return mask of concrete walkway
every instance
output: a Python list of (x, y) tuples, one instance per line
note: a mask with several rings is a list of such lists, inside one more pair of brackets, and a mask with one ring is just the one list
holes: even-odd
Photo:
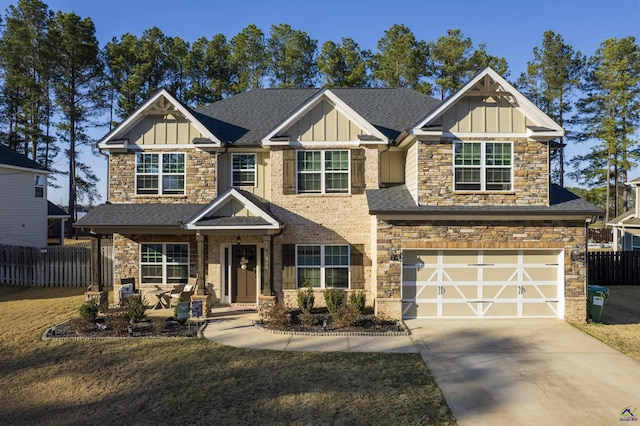
[(640, 364), (560, 320), (405, 320), (412, 336), (308, 336), (273, 334), (258, 330), (251, 322), (258, 319), (256, 312), (230, 312), (219, 310), (203, 329), (203, 337), (221, 344), (238, 347), (287, 351), (330, 351), (420, 353), (460, 425), (616, 425), (638, 417), (622, 417), (621, 412), (628, 406), (640, 418)]

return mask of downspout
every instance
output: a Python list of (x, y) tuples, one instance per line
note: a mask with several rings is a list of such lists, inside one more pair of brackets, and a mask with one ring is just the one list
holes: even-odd
[(107, 160), (107, 194), (106, 198), (105, 203), (109, 203), (110, 187), (110, 157), (108, 154), (104, 153), (102, 149), (98, 147), (98, 150), (99, 154), (103, 155)]
[[(273, 248), (273, 244), (274, 238), (281, 235), (284, 231), (284, 229), (286, 225), (282, 225), (276, 234), (273, 234), (270, 239), (270, 245), (269, 249), (271, 258), (269, 260), (271, 263), (274, 255)], [(270, 271), (270, 290), (273, 295), (274, 292), (273, 288), (274, 278), (274, 270), (273, 265), (272, 263), (269, 269)]]
[[(588, 296), (588, 289), (589, 269), (588, 258), (589, 260), (588, 251), (588, 227), (591, 222), (591, 218), (586, 218), (584, 225), (584, 242), (585, 246), (584, 259), (583, 258), (584, 264), (585, 276), (583, 288), (583, 293), (586, 299)], [(588, 319), (588, 311), (585, 320), (586, 322)]]

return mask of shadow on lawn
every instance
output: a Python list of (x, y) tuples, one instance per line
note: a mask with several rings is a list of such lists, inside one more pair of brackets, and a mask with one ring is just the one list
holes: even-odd
[(602, 313), (602, 320), (604, 324), (615, 325), (636, 324), (640, 324), (640, 311), (637, 306), (640, 306), (640, 286), (609, 286), (610, 293), (605, 302)]

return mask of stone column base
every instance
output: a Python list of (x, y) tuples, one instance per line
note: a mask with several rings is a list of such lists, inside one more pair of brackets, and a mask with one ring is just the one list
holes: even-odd
[(190, 299), (191, 301), (192, 302), (197, 300), (202, 301), (202, 312), (203, 318), (208, 318), (211, 312), (212, 303), (210, 295), (206, 294), (208, 295), (192, 295)]
[(377, 298), (375, 301), (375, 315), (380, 317), (392, 319), (402, 319), (402, 304), (401, 299), (395, 298)]
[(580, 296), (576, 297), (565, 297), (565, 312), (564, 319), (569, 322), (586, 323), (587, 319), (587, 298), (584, 296)]

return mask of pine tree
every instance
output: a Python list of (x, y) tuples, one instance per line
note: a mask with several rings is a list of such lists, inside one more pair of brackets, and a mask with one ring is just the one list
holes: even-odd
[(238, 93), (253, 89), (262, 87), (267, 71), (267, 60), (266, 43), (264, 33), (255, 25), (252, 23), (231, 39), (230, 45), (231, 55), (231, 61), (237, 74), (237, 78), (235, 91)]
[(270, 36), (267, 42), (267, 50), (270, 62), (269, 67), (271, 74), (272, 85), (276, 87), (314, 87), (317, 77), (317, 65), (316, 61), (317, 41), (309, 37), (306, 32), (292, 29), (287, 23), (271, 26)]
[(331, 41), (325, 42), (317, 59), (319, 71), (322, 76), (327, 87), (367, 87), (370, 83), (367, 64), (371, 56), (370, 52), (361, 50), (357, 43), (352, 38), (342, 38), (341, 43), (337, 44)]

